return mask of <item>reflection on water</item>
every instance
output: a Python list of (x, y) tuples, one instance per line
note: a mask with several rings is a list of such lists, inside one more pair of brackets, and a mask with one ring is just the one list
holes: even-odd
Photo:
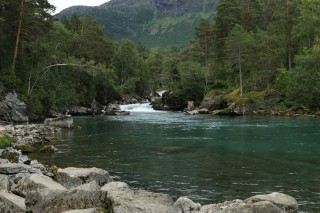
[(182, 113), (162, 112), (155, 112), (149, 113), (140, 111), (124, 117), (109, 117), (103, 116), (74, 118), (75, 125), (83, 127), (81, 129), (67, 130), (63, 133), (64, 142), (55, 146), (60, 150), (51, 156), (36, 156), (45, 160), (50, 161), (62, 167), (73, 166), (89, 167), (93, 166), (106, 169), (118, 180), (128, 182), (131, 187), (136, 187), (157, 192), (167, 193), (176, 198), (180, 196), (187, 196), (194, 200), (203, 204), (236, 199), (243, 199), (259, 193), (283, 192), (296, 198), (300, 205), (300, 210), (304, 212), (320, 212), (320, 129), (320, 120), (313, 119), (242, 117), (233, 118), (225, 117), (215, 117), (199, 115), (195, 116), (186, 116)]

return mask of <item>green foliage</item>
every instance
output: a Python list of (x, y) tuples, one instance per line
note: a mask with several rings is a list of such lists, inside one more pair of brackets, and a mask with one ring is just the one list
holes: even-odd
[(12, 138), (10, 136), (6, 135), (4, 136), (0, 136), (0, 149), (4, 149), (11, 146)]
[(278, 73), (276, 77), (275, 85), (275, 89), (281, 93), (285, 95), (287, 92), (288, 83), (290, 80), (290, 74), (288, 70), (284, 68), (280, 68), (279, 70), (278, 68)]
[(264, 91), (258, 92), (254, 91), (244, 94), (241, 98), (240, 94), (240, 90), (238, 88), (230, 93), (224, 96), (224, 99), (228, 101), (230, 101), (236, 105), (251, 104), (260, 105), (261, 107), (264, 103), (264, 99), (266, 95), (266, 91)]
[(298, 65), (293, 69), (291, 74), (287, 92), (288, 97), (292, 100), (298, 103), (305, 104), (306, 106), (310, 106), (319, 107), (320, 105), (320, 98), (319, 100), (320, 92), (320, 40), (318, 39), (315, 44), (311, 49), (306, 49), (303, 54), (298, 55), (296, 60)]
[[(123, 4), (125, 0), (111, 1), (104, 5), (107, 9), (99, 7), (92, 9), (92, 16), (82, 13), (69, 13), (59, 21), (54, 21), (48, 12), (52, 7), (46, 0), (26, 2), (22, 19), (23, 24), (15, 72), (11, 68), (20, 14), (19, 2), (12, 1), (0, 6), (0, 80), (7, 90), (16, 90), (27, 104), (30, 111), (36, 113), (45, 113), (72, 105), (88, 106), (95, 101), (105, 105), (119, 99), (122, 94), (145, 96), (158, 89), (167, 89), (171, 91), (166, 100), (184, 107), (190, 99), (198, 105), (209, 90), (219, 91), (220, 95), (233, 91), (225, 97), (239, 104), (248, 103), (264, 106), (263, 98), (275, 88), (287, 97), (279, 108), (287, 107), (297, 103), (316, 108), (320, 105), (319, 95), (320, 87), (319, 67), (320, 43), (317, 38), (320, 34), (320, 17), (316, 10), (320, 5), (316, 0), (258, 1), (220, 0), (215, 15), (212, 9), (215, 1), (184, 1), (183, 7), (178, 0), (174, 8), (164, 4), (155, 11), (152, 1), (140, 0), (134, 1), (131, 5)], [(123, 40), (117, 42), (113, 41), (106, 31), (113, 33), (114, 38)], [(177, 47), (186, 47), (186, 40), (192, 40), (186, 49), (181, 50)], [(146, 49), (151, 46), (161, 46), (161, 48)], [(175, 47), (165, 49), (169, 44)], [(188, 7), (190, 11), (180, 9)], [(123, 38), (124, 35), (133, 39)], [(125, 29), (122, 23), (127, 23)]]
[(297, 18), (296, 24), (294, 26), (294, 33), (299, 42), (302, 47), (306, 47), (311, 48), (316, 37), (319, 36), (320, 32), (320, 12), (319, 14), (320, 6), (320, 1), (316, 0), (302, 0), (299, 6), (298, 7), (299, 15)]
[(227, 64), (232, 67), (238, 70), (239, 72), (240, 94), (241, 97), (243, 94), (243, 74), (244, 70), (243, 68), (248, 64), (246, 64), (248, 61), (251, 55), (252, 48), (254, 45), (254, 38), (253, 33), (249, 32), (246, 30), (240, 25), (236, 24), (235, 26), (230, 32), (225, 42), (226, 47), (225, 49), (225, 53), (227, 57)]

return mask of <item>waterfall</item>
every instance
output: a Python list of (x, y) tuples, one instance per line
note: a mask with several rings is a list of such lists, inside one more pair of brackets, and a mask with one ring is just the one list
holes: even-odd
[(166, 91), (167, 93), (167, 90), (163, 90), (161, 91), (157, 91), (157, 94), (161, 95), (160, 96), (161, 98), (162, 96)]
[(138, 112), (155, 112), (155, 111), (152, 107), (150, 103), (145, 103), (141, 104), (132, 104), (124, 105), (120, 105), (121, 111)]

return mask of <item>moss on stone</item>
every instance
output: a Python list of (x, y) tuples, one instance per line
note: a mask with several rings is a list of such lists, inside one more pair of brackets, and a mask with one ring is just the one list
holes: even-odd
[(10, 136), (6, 135), (2, 136), (0, 136), (0, 149), (4, 149), (11, 146), (12, 138)]
[(45, 140), (49, 142), (57, 142), (62, 141), (62, 139), (58, 137), (45, 137)]
[(237, 89), (224, 96), (224, 98), (225, 100), (233, 102), (236, 105), (240, 105), (252, 103), (256, 103), (261, 104), (264, 102), (264, 98), (266, 97), (267, 93), (266, 91), (262, 91), (260, 92), (254, 91), (247, 93), (243, 94), (242, 98), (240, 95), (240, 89)]
[(54, 146), (50, 145), (49, 145), (42, 147), (40, 150), (40, 152), (45, 153), (53, 153), (55, 150)]
[(14, 146), (15, 149), (20, 150), (22, 150), (20, 151), (24, 154), (32, 153), (36, 151), (36, 148), (32, 146), (28, 145), (18, 145)]

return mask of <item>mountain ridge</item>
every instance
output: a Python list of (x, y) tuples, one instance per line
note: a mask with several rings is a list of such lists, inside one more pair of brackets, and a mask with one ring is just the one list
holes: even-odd
[(136, 42), (140, 42), (149, 47), (165, 47), (176, 46), (181, 48), (186, 47), (193, 38), (195, 29), (202, 18), (208, 19), (214, 15), (216, 6), (218, 0), (201, 0), (197, 1), (187, 0), (112, 0), (99, 6), (89, 7), (91, 6), (75, 6), (67, 8), (56, 15), (57, 18), (61, 18), (64, 16), (70, 16), (73, 12), (81, 16), (87, 13), (91, 14), (93, 18), (105, 26), (107, 32), (114, 40), (120, 40), (124, 38), (128, 38)]

